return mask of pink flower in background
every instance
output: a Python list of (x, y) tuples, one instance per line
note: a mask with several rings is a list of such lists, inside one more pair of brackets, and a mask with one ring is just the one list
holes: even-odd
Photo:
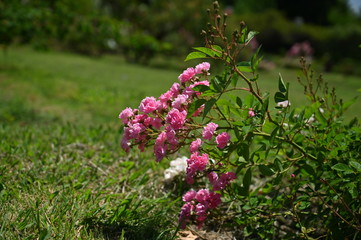
[(190, 146), (190, 152), (193, 153), (198, 151), (200, 146), (201, 146), (202, 142), (200, 138), (198, 138), (192, 142)]
[(147, 117), (144, 121), (144, 125), (147, 127), (149, 127), (152, 123), (153, 122), (153, 118), (151, 117)]
[(259, 44), (256, 38), (257, 37), (253, 37), (249, 43), (248, 44), (253, 51), (257, 50), (257, 49), (259, 46)]
[(170, 89), (170, 90), (172, 93), (174, 98), (178, 96), (180, 93), (181, 87), (179, 83), (174, 83)]
[(252, 108), (249, 108), (248, 115), (250, 117), (254, 117), (255, 115), (255, 114)]
[(217, 193), (213, 192), (210, 192), (208, 202), (208, 207), (211, 208), (215, 208), (219, 206), (219, 203), (220, 205), (222, 201), (221, 200), (221, 195)]
[(155, 144), (154, 147), (154, 154), (156, 157), (156, 161), (159, 162), (166, 156), (167, 149), (168, 149), (167, 145), (163, 144)]
[(177, 146), (178, 145), (178, 141), (176, 137), (176, 133), (175, 130), (171, 129), (166, 128), (168, 129), (166, 129), (167, 140), (169, 143), (170, 144), (173, 146)]
[(155, 129), (159, 130), (162, 126), (162, 119), (160, 118), (153, 118), (152, 125)]
[(143, 124), (139, 123), (134, 123), (136, 124), (130, 124), (129, 127), (125, 127), (124, 130), (124, 136), (128, 139), (135, 139), (139, 138), (139, 136), (146, 128)]
[[(205, 80), (206, 81), (200, 81), (193, 84), (188, 87), (192, 89), (193, 92), (193, 88), (196, 86), (201, 85), (209, 86), (209, 81)], [(198, 97), (200, 95), (201, 93), (202, 92), (194, 91)]]
[(148, 115), (146, 114), (138, 114), (140, 115), (135, 115), (134, 119), (130, 122), (133, 124), (138, 123), (140, 123), (144, 122), (147, 117), (148, 119)]
[(188, 113), (184, 110), (185, 111), (180, 111), (177, 109), (174, 109), (170, 110), (166, 117), (166, 122), (170, 124), (170, 125), (174, 130), (178, 130), (178, 129), (182, 128), (185, 123), (186, 118), (187, 114)]
[(202, 227), (206, 219), (208, 214), (208, 210), (218, 207), (221, 203), (221, 195), (208, 190), (209, 189), (201, 189), (197, 192), (193, 190), (186, 193), (183, 197), (183, 201), (186, 202), (181, 209), (179, 220), (180, 225), (183, 230), (185, 227), (187, 222), (191, 221), (194, 216), (197, 223), (198, 228)]
[(184, 83), (188, 81), (194, 77), (196, 73), (195, 69), (193, 68), (186, 68), (188, 69), (184, 70), (182, 74), (180, 74), (178, 78), (181, 83)]
[(200, 107), (194, 112), (192, 116), (195, 117), (199, 116), (200, 114), (204, 109), (205, 105), (203, 105), (205, 104), (201, 105), (201, 107)]
[(185, 229), (187, 222), (189, 222), (191, 217), (191, 214), (194, 210), (194, 205), (190, 204), (192, 203), (187, 202), (182, 206), (179, 218), (180, 227), (181, 229)]
[(179, 110), (182, 110), (183, 106), (186, 105), (187, 105), (188, 96), (183, 94), (181, 94), (177, 96), (172, 103), (172, 107), (173, 107)]
[(204, 139), (211, 140), (213, 135), (215, 131), (218, 126), (218, 125), (212, 122), (211, 122), (207, 124), (204, 128), (202, 135)]
[(204, 81), (195, 82), (194, 84), (190, 85), (190, 88), (192, 88), (196, 86), (201, 85), (209, 86), (210, 84), (208, 80), (204, 80)]
[(208, 178), (211, 184), (214, 185), (218, 182), (219, 178), (217, 173), (213, 171), (208, 174)]
[(192, 97), (193, 93), (195, 93), (195, 90), (194, 92), (190, 86), (189, 86), (187, 87), (183, 90), (182, 94), (186, 95), (190, 97)]
[(164, 143), (167, 139), (167, 137), (166, 132), (161, 132), (158, 136), (155, 142), (156, 145), (164, 144)]
[(211, 183), (213, 187), (214, 192), (215, 191), (224, 189), (230, 182), (231, 181), (236, 179), (236, 177), (235, 173), (231, 172), (223, 173), (220, 178), (216, 172), (211, 172), (208, 174), (208, 178)]
[(142, 100), (140, 106), (139, 105), (139, 110), (145, 113), (150, 113), (154, 111), (158, 108), (158, 103), (156, 99), (157, 98), (151, 97), (146, 97), (146, 98)]
[(197, 201), (201, 203), (205, 203), (203, 204), (207, 203), (207, 202), (209, 198), (209, 190), (205, 189), (202, 189), (198, 191), (195, 198), (196, 198)]
[(198, 203), (196, 206), (195, 210), (196, 214), (196, 220), (198, 229), (202, 228), (203, 225), (207, 217), (207, 208), (204, 204)]
[(170, 90), (166, 92), (159, 97), (159, 100), (163, 102), (166, 102), (171, 100), (173, 96), (173, 92)]
[(306, 41), (302, 42), (293, 44), (287, 53), (287, 55), (292, 57), (305, 56), (310, 56), (313, 54), (313, 50), (309, 41)]
[(124, 124), (127, 124), (129, 122), (129, 118), (134, 116), (133, 110), (130, 108), (128, 107), (122, 111), (119, 115), (119, 118), (122, 119)]
[(188, 202), (192, 201), (195, 197), (197, 193), (196, 191), (192, 190), (190, 191), (189, 191), (185, 194), (184, 195), (182, 198), (183, 201)]
[(205, 154), (205, 153), (201, 155), (200, 156), (198, 152), (194, 152), (188, 160), (187, 158), (186, 182), (187, 181), (188, 184), (192, 184), (194, 183), (194, 179), (193, 178), (197, 171), (203, 171), (205, 168), (207, 164), (209, 159), (208, 154)]
[(124, 151), (128, 153), (130, 149), (130, 143), (128, 139), (124, 137), (123, 138), (121, 142), (121, 146)]
[(204, 72), (208, 72), (210, 68), (210, 63), (206, 62), (205, 62), (198, 64), (195, 68), (195, 70), (196, 74), (200, 74)]
[(217, 136), (215, 142), (217, 143), (217, 147), (222, 149), (226, 146), (227, 146), (228, 143), (230, 139), (230, 135), (226, 132), (223, 132)]

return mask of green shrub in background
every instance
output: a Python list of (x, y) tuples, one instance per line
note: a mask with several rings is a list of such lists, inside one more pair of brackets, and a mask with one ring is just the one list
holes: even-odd
[(301, 60), (303, 76), (298, 80), (304, 88), (305, 106), (299, 109), (293, 109), (291, 103), (292, 97), (289, 93), (290, 86), (279, 75), (278, 90), (273, 97), (260, 89), (258, 83), (259, 74), (257, 69), (261, 59), (256, 51), (249, 61), (238, 61), (239, 54), (257, 33), (249, 30), (243, 23), (230, 35), (225, 33), (227, 16), (220, 13), (219, 6), (216, 1), (210, 16), (211, 24), (203, 32), (205, 47), (197, 47), (185, 60), (208, 58), (221, 61), (225, 66), (222, 74), (215, 76), (210, 75), (210, 64), (205, 62), (184, 71), (178, 78), (181, 83), (176, 83), (165, 93), (158, 98), (147, 97), (140, 102), (139, 109), (127, 108), (119, 115), (125, 125), (122, 146), (126, 151), (137, 145), (142, 152), (145, 147), (154, 147), (154, 154), (158, 163), (165, 157), (182, 149), (189, 150), (191, 156), (187, 159), (186, 182), (194, 188), (183, 195), (184, 204), (181, 209), (179, 219), (179, 228), (185, 228), (186, 224), (195, 223), (200, 229), (204, 226), (209, 228), (220, 227), (238, 230), (237, 238), (286, 239), (357, 239), (361, 231), (361, 161), (360, 157), (361, 143), (361, 129), (356, 118), (348, 123), (343, 123), (343, 113), (354, 101), (344, 102), (337, 97), (334, 89), (330, 89), (321, 76), (317, 78), (305, 61)]
[[(204, 9), (209, 0), (141, 1), (120, 1), (106, 0), (96, 1), (90, 0), (72, 1), (66, 0), (44, 1), (35, 0), (31, 1), (12, 0), (0, 2), (0, 43), (5, 47), (12, 43), (31, 43), (36, 49), (58, 48), (85, 54), (98, 56), (104, 53), (112, 53), (123, 54), (129, 62), (149, 63), (155, 56), (181, 56), (187, 53), (192, 45), (201, 45), (202, 41), (200, 34), (201, 28), (207, 21), (206, 16), (199, 14), (199, 9)], [(358, 74), (357, 67), (360, 63), (360, 50), (354, 50), (361, 40), (359, 18), (350, 14), (349, 9), (343, 16), (335, 10), (335, 6), (327, 6), (322, 12), (322, 20), (299, 19), (294, 22), (295, 13), (287, 18), (284, 14), (292, 12), (289, 5), (280, 1), (263, 1), (255, 3), (251, 1), (222, 1), (223, 5), (227, 7), (227, 11), (232, 13), (235, 17), (228, 23), (231, 27), (238, 25), (240, 19), (245, 20), (250, 28), (258, 28), (261, 34), (257, 36), (257, 40), (262, 45), (265, 52), (272, 54), (285, 54), (295, 43), (309, 41), (314, 51), (314, 57), (318, 58), (326, 71), (336, 70), (345, 73)], [(324, 21), (327, 25), (313, 25)], [(325, 19), (328, 10), (331, 19)], [(338, 1), (339, 6), (344, 6), (343, 1)]]

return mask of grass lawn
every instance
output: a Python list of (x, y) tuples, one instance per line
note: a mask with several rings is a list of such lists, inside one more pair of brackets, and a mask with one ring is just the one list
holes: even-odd
[[(118, 118), (119, 112), (127, 106), (135, 108), (145, 96), (158, 96), (169, 88), (179, 75), (179, 71), (154, 69), (126, 63), (119, 57), (107, 56), (100, 58), (93, 58), (58, 52), (36, 52), (28, 48), (10, 48), (7, 56), (2, 56), (0, 63), (0, 239), (170, 239), (174, 232), (181, 202), (175, 192), (163, 191), (162, 170), (167, 167), (168, 161), (156, 164), (150, 152), (142, 153), (135, 151), (126, 156), (119, 147), (121, 124)], [(272, 92), (276, 90), (278, 79), (278, 71), (282, 73), (284, 80), (291, 83), (291, 91), (290, 98), (293, 106), (300, 106), (304, 105), (303, 89), (296, 82), (297, 70), (277, 69), (274, 71), (261, 73), (260, 85), (262, 89)], [(339, 96), (348, 100), (361, 93), (356, 90), (361, 88), (361, 78), (331, 74), (326, 74), (325, 78), (332, 86), (336, 86)], [(346, 116), (349, 119), (361, 116), (359, 109), (360, 100), (356, 101)]]

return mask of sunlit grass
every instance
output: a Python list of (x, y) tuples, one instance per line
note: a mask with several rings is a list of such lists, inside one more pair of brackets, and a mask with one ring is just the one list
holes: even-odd
[[(27, 48), (13, 48), (1, 60), (0, 69), (0, 239), (119, 239), (123, 236), (127, 239), (170, 239), (175, 228), (177, 212), (181, 204), (176, 197), (163, 189), (162, 171), (168, 164), (167, 159), (158, 165), (150, 152), (142, 153), (135, 151), (126, 156), (120, 148), (121, 124), (118, 118), (119, 111), (128, 106), (136, 108), (145, 96), (158, 96), (169, 88), (177, 79), (180, 71), (161, 70), (125, 63), (121, 57), (111, 56), (93, 58), (58, 52), (37, 52)], [(279, 72), (281, 72), (285, 81), (291, 83), (290, 98), (293, 106), (302, 106), (305, 102), (302, 89), (296, 81), (299, 71), (281, 68), (266, 72), (261, 72), (259, 83), (262, 90), (276, 92)], [(360, 78), (333, 74), (326, 74), (324, 79), (337, 88), (339, 96), (348, 100), (358, 94), (357, 89), (361, 88)], [(360, 116), (358, 109), (359, 99), (346, 117)]]

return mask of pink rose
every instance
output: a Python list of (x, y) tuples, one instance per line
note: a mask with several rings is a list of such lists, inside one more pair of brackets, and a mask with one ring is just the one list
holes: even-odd
[(210, 68), (210, 63), (206, 62), (205, 62), (198, 64), (195, 68), (196, 74), (200, 74), (204, 72), (208, 72)]
[(188, 202), (192, 201), (195, 197), (197, 193), (196, 191), (192, 190), (190, 191), (188, 191), (182, 198), (183, 201)]
[(158, 103), (156, 99), (157, 98), (151, 97), (146, 97), (146, 98), (142, 100), (140, 106), (139, 105), (139, 110), (145, 113), (150, 113), (154, 111), (158, 108)]
[(217, 136), (215, 142), (217, 143), (217, 147), (223, 149), (228, 143), (230, 139), (230, 135), (226, 132), (223, 132)]
[(213, 135), (215, 131), (218, 126), (218, 125), (212, 122), (211, 122), (207, 124), (204, 128), (202, 135), (204, 139), (211, 140)]
[(183, 73), (179, 75), (178, 79), (179, 79), (181, 83), (184, 83), (188, 81), (193, 78), (194, 75), (195, 77), (196, 72), (194, 68), (187, 68), (187, 69), (183, 71)]
[(171, 127), (175, 130), (181, 129), (185, 123), (186, 118), (187, 114), (188, 113), (184, 110), (185, 111), (178, 111), (180, 110), (173, 108), (175, 109), (170, 110), (166, 117), (166, 122), (170, 124)]
[(128, 107), (122, 111), (119, 115), (119, 118), (122, 119), (124, 124), (127, 124), (129, 122), (129, 118), (134, 116), (133, 110), (130, 108)]
[(192, 142), (190, 146), (190, 152), (193, 153), (198, 151), (200, 146), (201, 146), (202, 142), (200, 138), (198, 138)]
[(183, 106), (186, 105), (187, 105), (188, 96), (186, 95), (181, 94), (177, 96), (172, 103), (172, 107), (173, 107), (179, 110), (182, 110)]

